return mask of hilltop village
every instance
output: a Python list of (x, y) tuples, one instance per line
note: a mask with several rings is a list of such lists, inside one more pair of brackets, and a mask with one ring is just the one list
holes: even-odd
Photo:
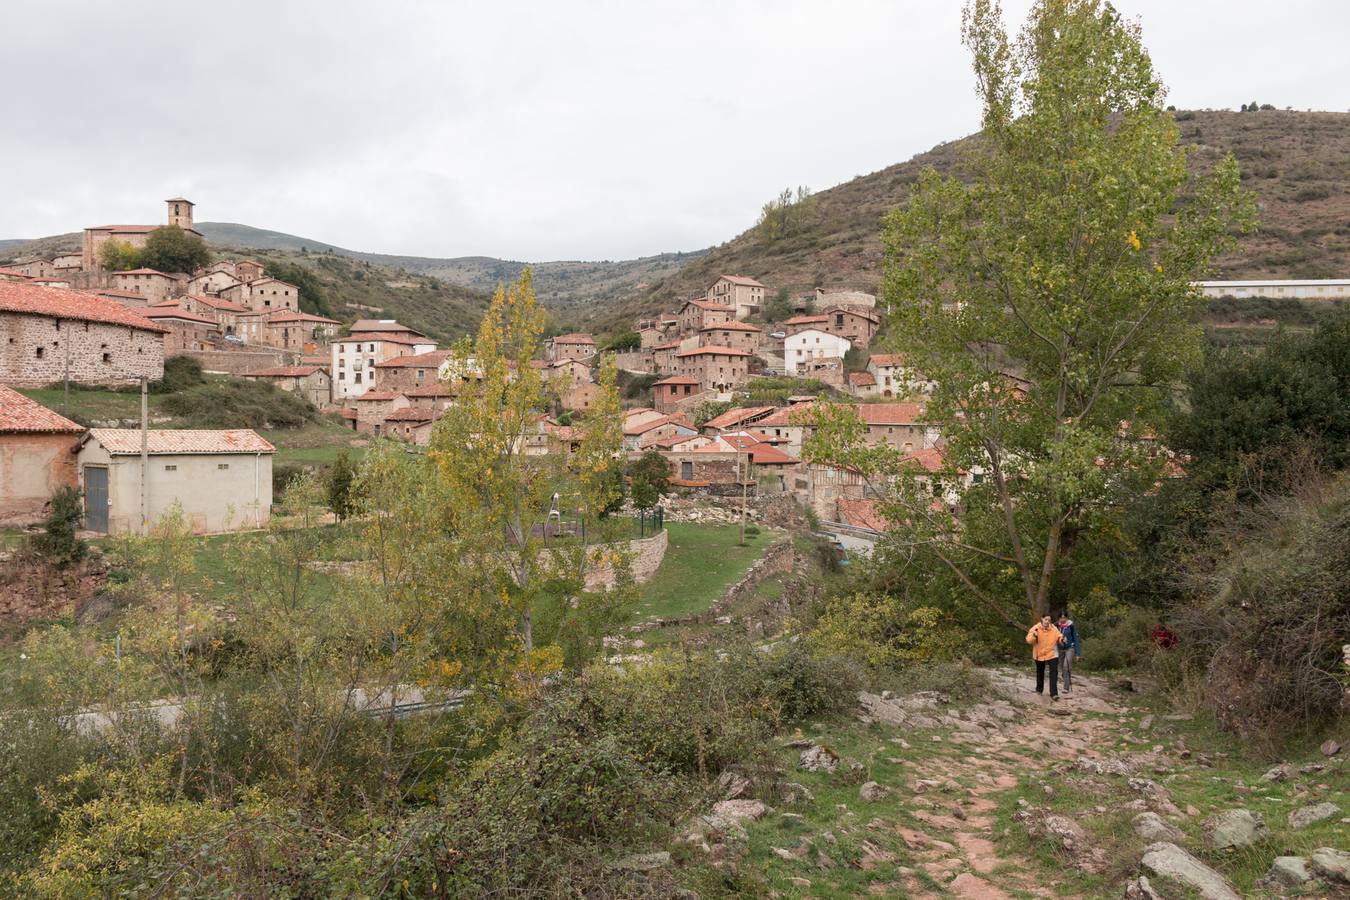
[[(824, 287), (795, 298), (745, 274), (723, 274), (701, 294), (671, 302), (667, 314), (636, 320), (629, 335), (607, 340), (588, 333), (555, 334), (545, 339), (542, 357), (531, 361), (553, 389), (526, 441), (529, 454), (567, 454), (576, 448), (576, 426), (595, 403), (599, 366), (610, 355), (624, 379), (623, 447), (632, 459), (653, 451), (668, 463), (670, 486), (680, 494), (711, 499), (791, 495), (818, 518), (835, 539), (866, 551), (885, 528), (865, 480), (856, 472), (803, 458), (815, 405), (827, 401), (851, 406), (864, 426), (866, 444), (891, 446), (919, 469), (933, 474), (943, 468), (943, 435), (924, 421), (925, 402), (935, 385), (896, 353), (874, 352), (883, 324), (875, 295), (847, 287)], [(356, 447), (382, 436), (422, 448), (455, 396), (450, 352), (426, 335), (393, 319), (357, 319), (347, 324), (300, 310), (300, 288), (269, 276), (265, 264), (248, 258), (216, 259), (191, 272), (109, 268), (108, 262), (145, 247), (153, 234), (167, 229), (196, 237), (191, 200), (168, 199), (165, 225), (102, 225), (85, 228), (81, 252), (20, 259), (0, 268), (0, 324), (7, 338), (0, 360), (0, 383), (23, 389), (62, 385), (126, 386), (162, 378), (166, 360), (189, 356), (208, 374), (265, 383), (295, 395), (349, 429)], [(116, 456), (140, 454), (140, 444), (123, 429), (87, 429), (9, 390), (0, 406), (0, 435), (6, 454), (33, 453), (27, 477), (7, 479), (0, 495), (0, 518), (13, 525), (36, 521), (53, 491), (63, 484), (79, 487), (90, 509), (85, 522), (93, 530), (128, 530), (137, 519), (132, 488), (118, 489)], [(176, 501), (190, 506), (200, 531), (256, 526), (268, 520), (271, 502), (271, 444), (243, 428), (188, 434), (158, 429), (148, 451), (163, 456), (194, 454), (201, 478), (182, 491), (165, 480), (152, 492), (161, 511)], [(1205, 296), (1337, 299), (1350, 298), (1350, 280), (1207, 282), (1198, 287)], [(961, 489), (985, 477), (978, 468), (935, 494), (938, 502), (955, 503)], [(225, 515), (247, 493), (247, 515)], [(241, 454), (252, 459), (247, 467), (222, 461)], [(73, 457), (64, 451), (74, 435), (81, 447)], [(1015, 371), (1005, 375), (1012, 390), (1021, 390)]]

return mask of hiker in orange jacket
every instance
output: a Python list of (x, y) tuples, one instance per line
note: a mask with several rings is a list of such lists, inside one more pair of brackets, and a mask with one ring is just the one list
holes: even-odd
[(1047, 665), (1049, 668), (1050, 693), (1052, 701), (1058, 701), (1058, 646), (1066, 641), (1064, 636), (1053, 623), (1050, 615), (1044, 615), (1037, 624), (1033, 625), (1026, 635), (1026, 642), (1031, 646), (1036, 668), (1036, 693), (1043, 694)]

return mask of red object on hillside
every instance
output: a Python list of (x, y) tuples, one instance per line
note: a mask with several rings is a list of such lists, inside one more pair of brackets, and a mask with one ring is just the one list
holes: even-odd
[(1178, 643), (1177, 635), (1161, 623), (1156, 624), (1151, 633), (1151, 637), (1155, 644), (1163, 649), (1170, 649)]

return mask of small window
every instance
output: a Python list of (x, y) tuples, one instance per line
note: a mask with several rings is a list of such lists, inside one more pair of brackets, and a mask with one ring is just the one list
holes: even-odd
[(44, 358), (45, 348), (38, 346), (35, 351), (36, 358), (40, 359)]
[(111, 362), (111, 353), (105, 352), (102, 355), (102, 361), (106, 364)]
[(217, 463), (217, 470), (229, 470), (229, 463)]
[(176, 471), (177, 469), (176, 464), (166, 464), (164, 467), (164, 471)]

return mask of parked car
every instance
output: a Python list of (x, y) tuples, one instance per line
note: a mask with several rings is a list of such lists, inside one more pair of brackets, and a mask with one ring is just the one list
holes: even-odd
[(236, 344), (244, 344), (245, 342), (243, 338), (238, 335), (232, 334), (228, 334), (223, 337), (223, 341)]
[(783, 331), (776, 331), (769, 334), (770, 338), (778, 340), (782, 340), (786, 338), (786, 333)]

